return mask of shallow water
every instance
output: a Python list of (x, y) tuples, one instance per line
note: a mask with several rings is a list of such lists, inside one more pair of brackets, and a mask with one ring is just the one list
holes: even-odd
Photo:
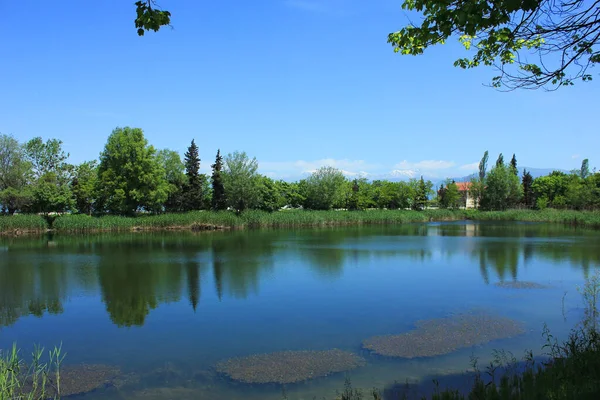
[[(8, 348), (15, 340), (27, 355), (33, 342), (49, 347), (62, 343), (67, 353), (65, 364), (103, 364), (121, 368), (119, 382), (85, 395), (85, 399), (176, 398), (205, 399), (281, 399), (283, 389), (289, 399), (334, 398), (348, 376), (355, 387), (380, 388), (468, 370), (472, 354), (484, 362), (490, 361), (493, 349), (507, 349), (520, 358), (528, 348), (541, 355), (543, 323), (547, 323), (555, 336), (564, 337), (582, 316), (581, 299), (575, 288), (600, 265), (600, 232), (544, 224), (459, 222), (369, 227), (193, 233), (144, 233), (14, 238), (0, 238), (0, 348)], [(410, 332), (418, 320), (439, 318), (470, 311), (483, 311), (521, 321), (528, 333), (441, 356), (406, 360), (375, 356), (361, 349), (362, 341), (372, 336)], [(214, 365), (228, 358), (290, 350), (327, 350), (335, 348), (365, 356), (367, 365), (349, 372), (285, 386), (239, 384), (215, 373)], [(497, 282), (524, 281), (545, 285), (543, 289), (514, 289), (496, 286)]]

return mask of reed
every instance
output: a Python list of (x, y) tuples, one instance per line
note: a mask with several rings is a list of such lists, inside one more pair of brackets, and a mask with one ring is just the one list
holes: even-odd
[(24, 215), (4, 216), (0, 216), (0, 233), (38, 232), (45, 232), (48, 228), (48, 224), (45, 218), (39, 215), (29, 214), (22, 214)]

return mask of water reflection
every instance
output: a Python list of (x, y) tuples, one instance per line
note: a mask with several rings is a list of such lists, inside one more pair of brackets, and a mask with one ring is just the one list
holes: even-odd
[(420, 264), (461, 258), (479, 268), (481, 279), (487, 284), (497, 281), (519, 280), (519, 271), (538, 260), (554, 263), (568, 263), (587, 276), (592, 268), (600, 265), (600, 252), (597, 248), (599, 233), (552, 225), (484, 223), (412, 224), (394, 227), (388, 226), (303, 230), (245, 231), (241, 232), (122, 234), (33, 238), (0, 238), (0, 327), (12, 325), (25, 315), (61, 314), (68, 297), (74, 293), (100, 296), (111, 321), (119, 327), (143, 326), (150, 312), (161, 304), (180, 301), (185, 298), (194, 312), (202, 308), (202, 284), (213, 284), (217, 298), (245, 299), (258, 296), (264, 276), (275, 276), (283, 270), (280, 266), (293, 264), (298, 268), (308, 267), (317, 277), (336, 280), (342, 277), (346, 268), (361, 267), (391, 259), (418, 269)]

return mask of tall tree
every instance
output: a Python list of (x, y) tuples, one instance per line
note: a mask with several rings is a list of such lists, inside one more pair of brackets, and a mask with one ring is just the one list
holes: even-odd
[(223, 165), (223, 158), (220, 154), (220, 150), (218, 150), (215, 160), (215, 163), (211, 165), (212, 171), (211, 181), (212, 189), (212, 209), (216, 211), (225, 210), (227, 207), (227, 201), (224, 186), (222, 173)]
[(573, 0), (545, 1), (518, 1), (502, 0), (490, 2), (475, 0), (404, 0), (402, 7), (407, 10), (418, 11), (423, 14), (423, 21), (418, 27), (411, 24), (388, 36), (388, 42), (392, 44), (395, 52), (413, 55), (422, 54), (428, 46), (445, 43), (451, 36), (458, 38), (467, 51), (472, 51), (472, 56), (456, 60), (454, 65), (465, 69), (481, 66), (492, 66), (499, 72), (492, 80), (492, 86), (510, 89), (547, 87), (551, 89), (573, 84), (575, 80), (588, 81), (592, 78), (588, 68), (600, 62), (600, 52), (596, 46), (600, 43), (600, 8), (597, 1)]
[(165, 173), (156, 156), (156, 152), (153, 146), (149, 145), (141, 129), (127, 127), (123, 128), (116, 128), (109, 137), (100, 158), (98, 185), (98, 200), (99, 210), (126, 215), (131, 215), (141, 209), (149, 211), (162, 211), (164, 203), (168, 196), (168, 185), (165, 179)]
[(504, 158), (502, 153), (500, 153), (496, 162), (496, 166), (498, 167), (499, 166), (504, 166)]
[(331, 209), (337, 204), (341, 203), (344, 193), (344, 186), (346, 183), (346, 179), (342, 171), (336, 168), (329, 166), (325, 166), (318, 169), (305, 179), (303, 184), (303, 188), (305, 200), (304, 204), (305, 208), (316, 210), (327, 210)]
[(433, 186), (431, 182), (424, 180), (422, 175), (419, 181), (414, 182), (414, 196), (412, 206), (413, 209), (418, 211), (423, 210), (427, 206), (427, 202)]
[(489, 172), (481, 201), (481, 207), (488, 210), (505, 210), (516, 205), (521, 200), (522, 194), (521, 184), (518, 177), (513, 174), (503, 163), (499, 163)]
[(489, 158), (489, 154), (487, 150), (486, 150), (479, 164), (479, 179), (482, 183), (484, 181), (486, 174), (488, 158)]
[(590, 174), (589, 165), (589, 161), (588, 159), (584, 159), (582, 162), (580, 170), (580, 176), (582, 179), (586, 179)]
[(14, 138), (8, 135), (0, 135), (0, 205), (4, 212), (11, 214), (28, 206), (31, 200), (31, 194), (29, 190), (28, 184), (31, 177), (31, 165), (26, 158), (23, 146)]
[(166, 149), (162, 149), (157, 152), (157, 158), (164, 172), (164, 177), (168, 187), (168, 194), (167, 199), (165, 202), (165, 211), (168, 212), (180, 211), (185, 208), (185, 197), (184, 186), (186, 183), (186, 176), (184, 173), (184, 165), (181, 160), (179, 153), (175, 151)]
[(74, 177), (71, 183), (71, 188), (75, 201), (75, 208), (80, 213), (89, 214), (93, 213), (95, 200), (95, 192), (98, 176), (98, 169), (97, 160), (92, 160), (94, 161), (85, 162), (75, 167)]
[(69, 167), (66, 161), (70, 155), (62, 149), (63, 141), (56, 139), (49, 139), (44, 143), (41, 137), (35, 137), (26, 143), (25, 148), (25, 152), (28, 159), (32, 166), (34, 175), (34, 179), (38, 179), (47, 173), (54, 173), (58, 175), (62, 178), (64, 174), (68, 172)]
[(514, 153), (510, 162), (510, 168), (512, 173), (516, 176), (518, 176), (518, 169), (516, 156)]
[(523, 203), (526, 208), (533, 208), (535, 205), (535, 201), (533, 187), (533, 178), (529, 171), (524, 170), (522, 180), (523, 199)]
[(223, 184), (228, 205), (239, 213), (249, 208), (253, 208), (258, 204), (259, 196), (259, 176), (257, 172), (258, 164), (256, 158), (250, 159), (246, 153), (236, 151), (227, 155), (225, 159), (223, 174)]

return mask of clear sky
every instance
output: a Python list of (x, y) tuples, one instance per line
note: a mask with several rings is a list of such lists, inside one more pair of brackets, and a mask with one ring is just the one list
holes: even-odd
[(199, 146), (204, 170), (213, 162), (217, 147), (224, 153), (240, 150), (258, 158), (262, 172), (277, 177), (294, 177), (328, 163), (351, 173), (387, 174), (396, 169), (401, 174), (415, 171), (437, 177), (462, 176), (474, 171), (485, 149), (493, 161), (501, 151), (507, 160), (515, 152), (521, 166), (570, 169), (579, 167), (582, 158), (589, 157), (591, 166), (600, 166), (598, 118), (600, 88), (596, 81), (553, 92), (527, 91), (501, 93), (485, 86), (495, 74), (492, 69), (461, 70), (452, 66), (454, 60), (467, 54), (455, 43), (430, 49), (418, 57), (396, 55), (386, 41), (388, 33), (402, 27), (408, 20), (399, 0), (208, 0), (200, 1), (160, 0), (161, 5), (172, 12), (172, 28), (138, 37), (134, 28), (135, 0), (0, 1), (0, 129), (0, 133), (11, 134), (23, 141), (35, 136), (62, 139), (73, 163), (97, 158), (110, 132), (117, 126), (141, 127), (154, 147), (175, 149), (182, 154), (193, 137)]

